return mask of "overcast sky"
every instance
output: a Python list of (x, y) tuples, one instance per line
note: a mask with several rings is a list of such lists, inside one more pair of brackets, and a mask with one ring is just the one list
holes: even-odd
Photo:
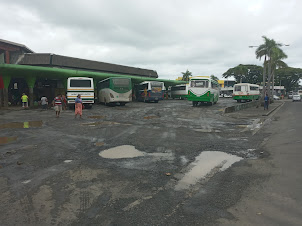
[(249, 45), (258, 45), (263, 43), (261, 36), (265, 35), (279, 42), (291, 45), (283, 48), (288, 57), (285, 61), (289, 66), (302, 68), (302, 1), (296, 0), (165, 0), (70, 0), (54, 0), (50, 1), (34, 0), (0, 0), (0, 39), (21, 43), (38, 53), (51, 53), (105, 62), (156, 70), (160, 78), (175, 79), (188, 69), (195, 75), (209, 75), (213, 74), (219, 77), (230, 68), (242, 64), (262, 64), (255, 57), (255, 49), (248, 48)]

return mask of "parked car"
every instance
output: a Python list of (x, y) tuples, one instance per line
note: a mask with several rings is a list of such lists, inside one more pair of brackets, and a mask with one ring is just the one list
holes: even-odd
[(293, 94), (293, 98), (292, 96), (293, 102), (296, 101), (300, 101), (301, 103), (301, 96), (298, 94)]
[(280, 97), (276, 96), (278, 95), (273, 95), (273, 99), (276, 100), (280, 100)]
[(288, 99), (292, 99), (293, 97), (293, 92), (291, 92), (293, 91), (289, 92), (288, 97)]

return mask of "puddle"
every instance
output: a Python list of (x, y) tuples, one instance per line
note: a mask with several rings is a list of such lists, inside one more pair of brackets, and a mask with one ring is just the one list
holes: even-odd
[(73, 161), (74, 160), (65, 160), (64, 163), (69, 163)]
[(6, 144), (17, 140), (17, 137), (0, 137), (0, 146), (2, 144)]
[(96, 141), (95, 146), (102, 146), (106, 143), (102, 142), (97, 142)]
[(233, 155), (222, 152), (214, 151), (205, 151), (200, 154), (200, 155), (196, 157), (195, 161), (189, 165), (189, 169), (190, 169), (176, 185), (174, 190), (180, 190), (187, 189), (194, 185), (199, 181), (202, 179), (208, 178), (206, 177), (211, 174), (212, 175), (220, 171), (220, 172), (223, 171), (228, 168), (234, 163), (239, 161), (243, 158)]
[(123, 145), (121, 146), (120, 146), (108, 149), (103, 151), (99, 153), (99, 157), (100, 156), (104, 158), (116, 159), (125, 158), (133, 158), (143, 156), (145, 155), (145, 153), (138, 150), (133, 146), (129, 145)]
[(161, 118), (159, 116), (145, 116), (144, 119), (150, 119)]
[(104, 116), (88, 116), (88, 118), (97, 119), (102, 119), (106, 117)]
[(27, 180), (22, 182), (24, 184), (26, 184), (31, 182), (31, 180)]
[(209, 128), (205, 128), (201, 129), (194, 129), (194, 131), (199, 132), (209, 133), (214, 132), (215, 133), (219, 133), (222, 131), (218, 130), (217, 130)]
[(235, 141), (248, 141), (248, 138), (246, 137), (240, 137), (238, 138), (228, 138), (228, 140)]
[(82, 125), (92, 126), (103, 125), (118, 125), (121, 123), (110, 121), (104, 121), (102, 122), (87, 123), (83, 123)]
[(40, 127), (44, 124), (43, 123), (42, 121), (30, 121), (26, 122), (14, 122), (3, 124), (0, 125), (0, 129), (7, 129), (14, 128), (12, 129), (21, 128), (35, 128)]

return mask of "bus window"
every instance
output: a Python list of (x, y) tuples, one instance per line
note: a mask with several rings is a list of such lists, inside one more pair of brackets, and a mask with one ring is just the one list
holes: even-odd
[(130, 82), (130, 80), (126, 78), (123, 78), (115, 79), (114, 78), (112, 79), (114, 87), (128, 87)]
[(202, 80), (194, 80), (196, 81), (191, 81), (191, 87), (208, 88), (208, 81)]
[(70, 87), (91, 87), (91, 80), (77, 79), (79, 80), (71, 79), (70, 82)]
[(241, 86), (235, 86), (235, 91), (241, 91)]

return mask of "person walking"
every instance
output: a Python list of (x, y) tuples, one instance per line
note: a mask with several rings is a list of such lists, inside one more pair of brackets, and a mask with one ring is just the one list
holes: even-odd
[(54, 109), (56, 113), (56, 114), (57, 119), (60, 115), (61, 110), (62, 112), (62, 98), (60, 93), (58, 96), (54, 98), (53, 103)]
[(266, 95), (264, 98), (264, 110), (268, 110), (269, 102), (269, 98), (267, 94)]
[(75, 100), (75, 117), (76, 119), (78, 114), (79, 114), (81, 119), (82, 117), (82, 113), (83, 105), (82, 101), (81, 96), (79, 93), (77, 97)]
[(23, 107), (28, 108), (28, 97), (24, 92), (21, 97), (22, 103), (22, 107), (25, 108)]
[(48, 99), (44, 96), (42, 96), (41, 99), (41, 103), (42, 109), (47, 109), (48, 103)]

